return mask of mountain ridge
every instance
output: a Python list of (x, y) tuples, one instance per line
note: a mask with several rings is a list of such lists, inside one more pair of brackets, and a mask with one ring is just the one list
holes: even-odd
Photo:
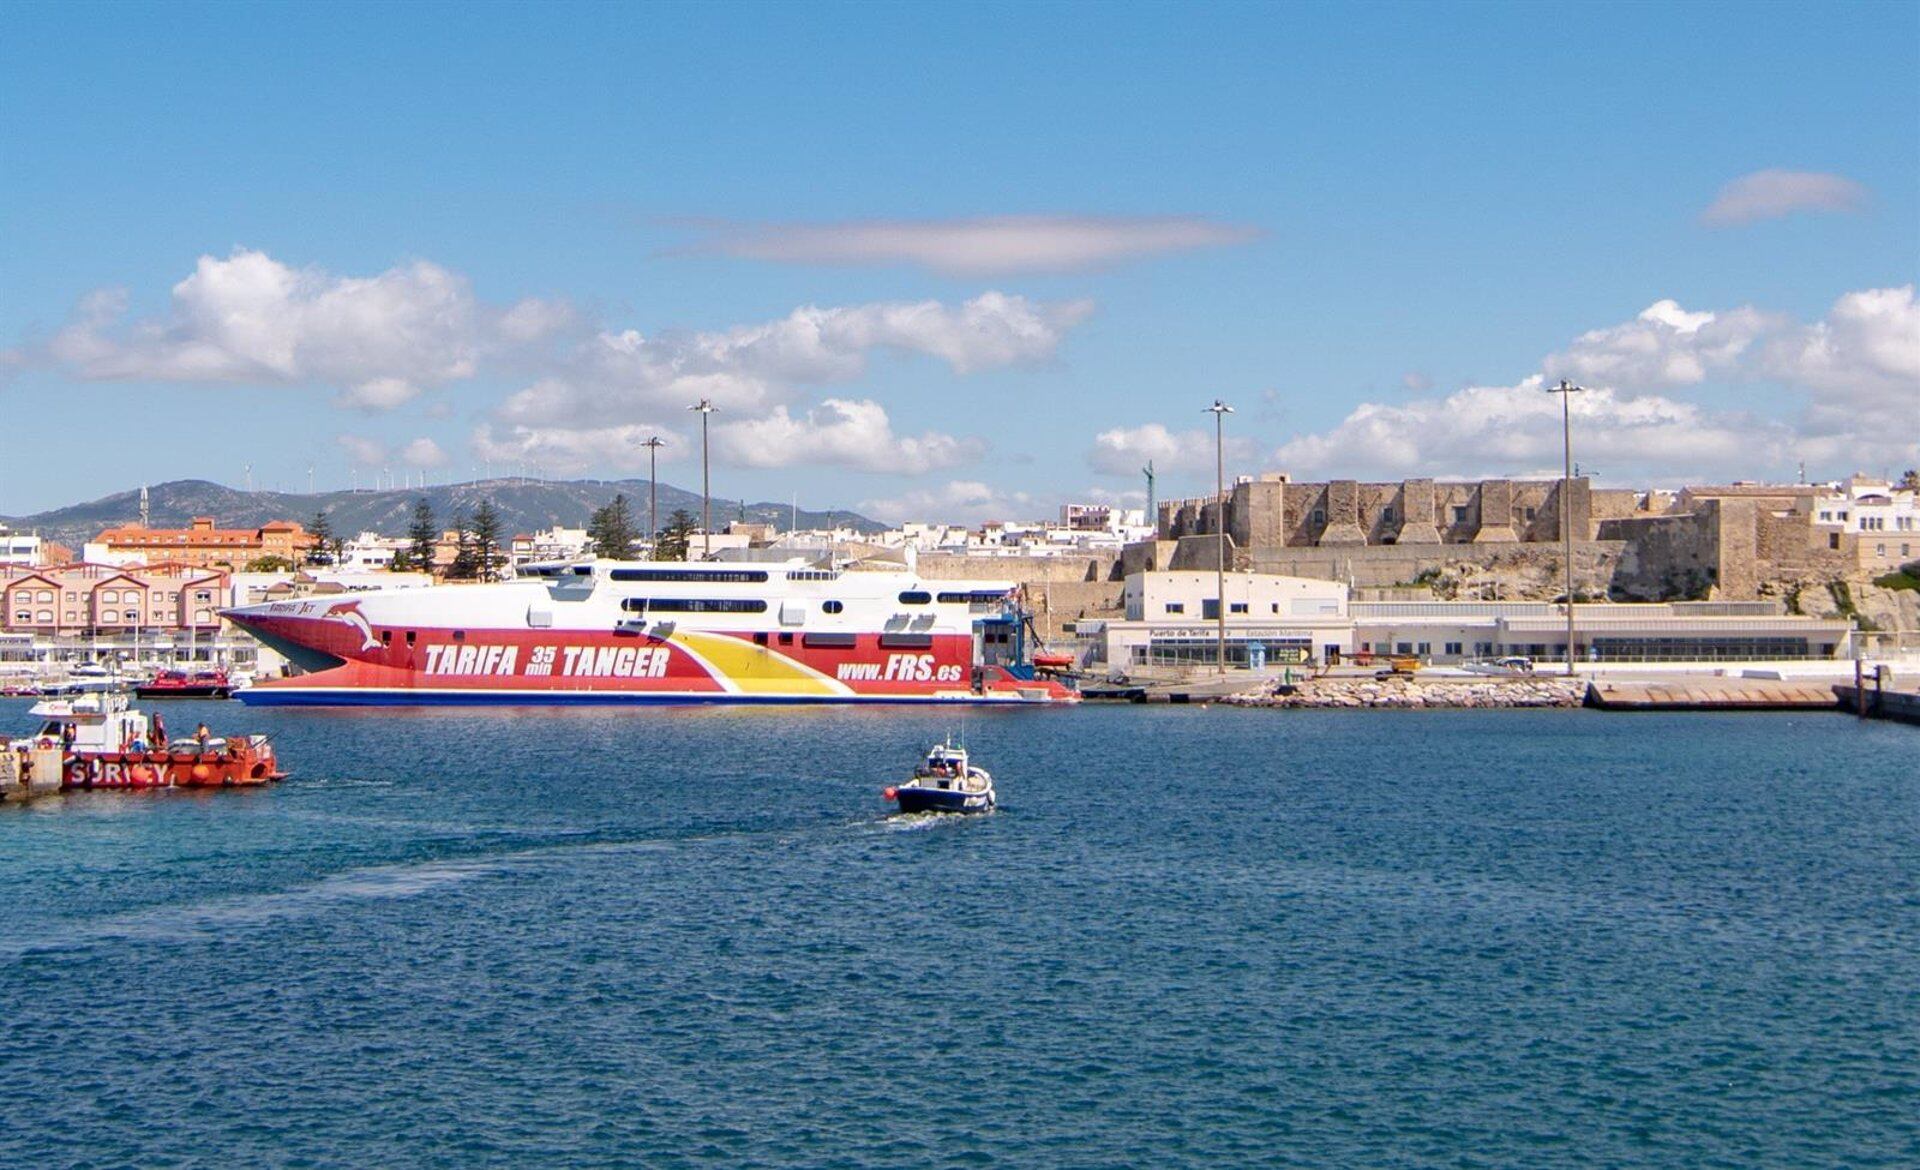
[[(522, 534), (553, 526), (584, 528), (594, 510), (625, 494), (638, 528), (647, 525), (647, 482), (643, 480), (538, 480), (504, 477), (408, 489), (364, 489), (302, 493), (259, 490), (250, 492), (199, 479), (174, 480), (148, 487), (150, 524), (157, 528), (182, 528), (195, 516), (214, 516), (219, 527), (256, 527), (271, 520), (291, 520), (308, 526), (323, 511), (336, 535), (348, 538), (366, 530), (385, 536), (404, 536), (417, 499), (427, 499), (439, 528), (451, 527), (457, 514), (471, 515), (482, 500), (492, 500), (505, 532)], [(43, 538), (67, 545), (76, 552), (105, 528), (139, 521), (139, 493), (137, 489), (27, 515), (0, 517), (15, 532), (37, 531)], [(744, 503), (716, 498), (712, 504), (715, 527), (742, 517), (786, 531), (794, 514), (791, 505), (771, 502)], [(885, 526), (854, 511), (797, 510), (799, 528), (819, 528), (831, 523), (865, 532), (879, 531)], [(662, 527), (675, 510), (685, 510), (698, 521), (702, 505), (700, 495), (663, 482), (658, 485), (658, 514)]]

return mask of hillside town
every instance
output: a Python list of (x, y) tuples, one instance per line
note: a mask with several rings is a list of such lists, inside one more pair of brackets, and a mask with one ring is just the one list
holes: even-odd
[[(1270, 472), (1238, 477), (1221, 497), (1161, 501), (1152, 513), (1104, 504), (1064, 504), (1054, 519), (959, 525), (907, 522), (877, 533), (846, 527), (799, 529), (735, 519), (707, 533), (679, 509), (654, 534), (624, 496), (597, 510), (587, 525), (507, 533), (489, 504), (446, 527), (418, 500), (405, 533), (334, 533), (326, 514), (231, 528), (206, 515), (173, 529), (139, 520), (107, 526), (77, 552), (32, 532), (0, 531), (0, 674), (20, 683), (95, 663), (129, 671), (214, 667), (278, 673), (286, 664), (221, 617), (221, 609), (287, 598), (508, 579), (534, 566), (596, 558), (656, 560), (796, 560), (819, 566), (909, 568), (929, 580), (996, 578), (1020, 585), (1040, 637), (1095, 675), (1182, 669), (1225, 660), (1237, 670), (1299, 668), (1373, 654), (1402, 654), (1439, 667), (1515, 656), (1552, 662), (1567, 657), (1564, 580), (1571, 579), (1577, 620), (1573, 657), (1591, 668), (1624, 663), (1804, 662), (1920, 651), (1920, 495), (1914, 482), (1857, 475), (1826, 483), (1693, 485), (1678, 490), (1595, 488), (1588, 479), (1305, 483)], [(1225, 567), (1227, 613), (1221, 622), (1215, 572)]]

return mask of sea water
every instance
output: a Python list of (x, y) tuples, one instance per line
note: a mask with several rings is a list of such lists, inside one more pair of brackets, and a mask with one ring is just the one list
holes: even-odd
[[(264, 791), (79, 794), (0, 811), (0, 1164), (11, 1166), (1775, 1166), (1920, 1165), (1920, 777), (1914, 729), (1831, 714), (1610, 715), (1579, 711), (1294, 712), (1191, 707), (948, 712), (856, 708), (339, 712), (170, 704), (170, 723), (270, 733), (295, 778)], [(1002, 811), (973, 818), (891, 818), (879, 792), (950, 732), (996, 775)]]

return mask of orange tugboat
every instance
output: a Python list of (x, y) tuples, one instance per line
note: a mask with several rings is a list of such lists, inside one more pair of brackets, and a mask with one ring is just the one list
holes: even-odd
[(208, 735), (166, 742), (163, 723), (129, 707), (124, 693), (103, 690), (70, 698), (49, 699), (35, 705), (29, 713), (43, 721), (35, 735), (10, 742), (8, 764), (23, 778), (34, 760), (46, 760), (58, 751), (61, 789), (255, 786), (284, 778), (267, 735), (218, 738)]

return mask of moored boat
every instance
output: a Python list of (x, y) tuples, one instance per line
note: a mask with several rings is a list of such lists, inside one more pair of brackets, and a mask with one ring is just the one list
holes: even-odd
[(13, 773), (6, 778), (24, 780), (39, 760), (57, 761), (60, 788), (96, 788), (223, 787), (260, 785), (284, 778), (267, 735), (193, 738), (163, 742), (160, 721), (130, 707), (123, 693), (103, 690), (70, 698), (45, 699), (28, 712), (42, 723), (33, 735), (8, 742), (5, 764)]
[(967, 750), (948, 741), (931, 748), (908, 782), (882, 790), (886, 799), (896, 802), (901, 813), (970, 813), (991, 811), (996, 805), (996, 795), (990, 773), (971, 764)]
[(923, 580), (913, 571), (827, 568), (797, 560), (746, 562), (594, 562), (541, 566), (523, 578), (495, 584), (453, 585), (271, 602), (224, 611), (303, 673), (242, 688), (235, 695), (246, 703), (282, 705), (841, 702), (1063, 703), (1079, 698), (1070, 685), (1035, 671), (1018, 588), (1011, 582)]
[(137, 684), (134, 688), (135, 697), (141, 699), (225, 699), (231, 697), (236, 685), (226, 671), (217, 669), (190, 673), (178, 670), (161, 670), (148, 682)]

